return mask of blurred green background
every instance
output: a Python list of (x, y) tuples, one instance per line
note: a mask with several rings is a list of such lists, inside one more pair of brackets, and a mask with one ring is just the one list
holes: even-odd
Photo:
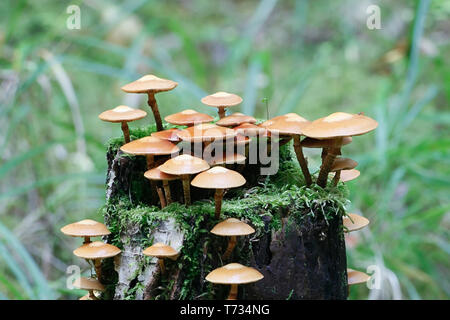
[[(101, 1), (37, 1), (5, 0), (0, 6), (0, 299), (28, 299), (77, 298), (81, 294), (66, 289), (66, 267), (71, 264), (86, 265), (71, 254), (81, 241), (61, 235), (59, 230), (62, 225), (86, 218), (102, 219), (97, 210), (104, 204), (106, 167), (105, 144), (110, 138), (121, 135), (120, 126), (99, 121), (97, 114), (123, 103), (150, 113), (148, 117), (130, 126), (141, 126), (153, 121), (144, 96), (124, 94), (119, 87), (148, 73), (180, 82), (174, 91), (157, 95), (162, 117), (188, 107), (214, 115), (216, 111), (201, 104), (200, 97), (217, 91), (230, 91), (243, 96), (242, 112), (266, 119), (264, 98), (269, 99), (270, 117), (293, 111), (310, 120), (338, 111), (362, 112), (380, 122), (376, 132), (355, 139), (343, 152), (359, 162), (360, 177), (349, 184), (351, 204), (348, 211), (362, 214), (371, 220), (370, 227), (353, 234), (348, 240), (348, 266), (362, 271), (374, 264), (382, 271), (381, 288), (374, 291), (362, 285), (351, 289), (350, 299), (448, 299), (450, 295), (450, 159), (450, 2), (442, 0), (427, 1), (303, 0), (220, 1), (202, 0), (165, 1)], [(368, 30), (366, 8), (372, 4), (381, 6), (381, 30)], [(81, 8), (81, 30), (68, 30), (66, 8), (73, 4)], [(319, 154), (314, 150), (306, 150), (312, 168), (319, 166)]]

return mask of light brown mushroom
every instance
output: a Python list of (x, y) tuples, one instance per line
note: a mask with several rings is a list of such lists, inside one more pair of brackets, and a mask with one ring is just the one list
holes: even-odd
[(210, 159), (207, 159), (211, 166), (212, 165), (219, 165), (223, 166), (233, 164), (241, 164), (245, 163), (246, 157), (243, 155), (236, 153), (230, 154), (224, 153), (221, 158), (217, 157), (214, 157)]
[(358, 271), (348, 268), (347, 270), (348, 286), (365, 283), (370, 279), (370, 276), (368, 275), (363, 272)]
[(155, 121), (157, 127), (157, 131), (162, 131), (163, 127), (161, 118), (157, 102), (155, 98), (155, 94), (160, 92), (169, 91), (173, 89), (177, 86), (177, 82), (157, 77), (153, 75), (145, 75), (139, 79), (123, 86), (121, 89), (128, 93), (144, 93), (148, 94), (148, 104), (151, 108), (154, 115)]
[(161, 171), (160, 166), (149, 170), (144, 173), (145, 178), (150, 179), (148, 180), (162, 181), (163, 186), (165, 195), (167, 202), (163, 199), (160, 198), (162, 209), (164, 206), (162, 205), (165, 201), (169, 206), (172, 202), (171, 193), (170, 188), (169, 181), (180, 179), (180, 177), (176, 175), (167, 174)]
[(341, 170), (340, 179), (341, 182), (347, 182), (355, 179), (360, 176), (360, 171), (356, 169), (352, 169), (350, 170)]
[(254, 124), (248, 123), (243, 123), (238, 126), (233, 128), (237, 133), (242, 135), (249, 136), (253, 136), (262, 135), (268, 131), (266, 129)]
[(238, 285), (252, 283), (260, 280), (265, 277), (257, 270), (253, 268), (244, 266), (240, 264), (236, 263), (231, 263), (216, 269), (212, 271), (207, 275), (205, 279), (211, 283), (231, 285), (230, 293), (227, 300), (236, 300), (238, 293)]
[(178, 132), (182, 131), (181, 130), (177, 128), (172, 128), (170, 129), (169, 129), (152, 133), (151, 136), (162, 140), (167, 140), (175, 144), (176, 144), (182, 140), (178, 137)]
[(230, 237), (227, 248), (225, 252), (222, 257), (224, 260), (228, 259), (232, 252), (237, 242), (237, 236), (245, 236), (254, 233), (255, 231), (253, 228), (244, 222), (239, 220), (235, 218), (229, 218), (221, 222), (214, 226), (210, 232), (216, 235)]
[(61, 228), (60, 230), (63, 234), (74, 237), (84, 237), (84, 244), (87, 244), (91, 242), (91, 237), (96, 237), (109, 235), (111, 233), (104, 224), (90, 219), (86, 219), (78, 222), (67, 225)]
[(345, 232), (351, 232), (359, 230), (367, 226), (370, 222), (367, 218), (363, 217), (363, 216), (352, 213), (348, 213), (347, 215), (343, 217), (343, 224)]
[(170, 258), (174, 260), (178, 257), (179, 253), (173, 248), (170, 246), (163, 243), (156, 243), (151, 246), (145, 249), (143, 252), (144, 255), (158, 258), (158, 262), (160, 267), (161, 273), (161, 274), (165, 274), (165, 268), (164, 259), (166, 258)]
[(354, 169), (358, 164), (357, 162), (349, 158), (337, 157), (334, 162), (330, 171), (331, 172), (336, 172), (336, 173), (333, 179), (333, 184), (335, 187), (338, 183), (340, 179), (340, 175), (342, 170), (347, 170)]
[(168, 160), (158, 168), (164, 173), (174, 175), (178, 175), (182, 179), (184, 195), (185, 202), (186, 206), (191, 204), (190, 189), (190, 175), (198, 173), (205, 170), (209, 169), (209, 164), (203, 159), (191, 156), (192, 155), (183, 154)]
[(204, 104), (209, 106), (218, 108), (219, 119), (225, 118), (225, 109), (229, 107), (238, 105), (243, 101), (241, 97), (235, 94), (230, 93), (226, 92), (218, 92), (202, 98), (201, 101)]
[(147, 114), (145, 111), (131, 108), (127, 106), (121, 105), (113, 109), (102, 112), (98, 117), (103, 121), (115, 123), (121, 123), (121, 127), (124, 135), (125, 144), (126, 143), (130, 142), (130, 137), (128, 123), (129, 122), (137, 120), (144, 118)]
[(101, 282), (97, 279), (93, 278), (77, 277), (73, 283), (73, 287), (79, 289), (88, 291), (88, 294), (79, 299), (82, 300), (98, 300), (97, 296), (95, 295), (94, 291), (104, 291), (105, 289), (104, 285), (100, 283)]
[(222, 118), (218, 121), (216, 123), (217, 125), (227, 127), (233, 127), (238, 126), (244, 123), (247, 123), (252, 124), (256, 123), (256, 119), (254, 117), (246, 115), (242, 113), (238, 112), (237, 112)]
[(210, 169), (199, 174), (192, 180), (191, 184), (196, 187), (200, 188), (211, 189), (216, 189), (214, 199), (215, 197), (215, 218), (219, 220), (221, 211), (222, 201), (225, 189), (240, 187), (246, 183), (245, 179), (240, 173), (223, 167), (217, 166)]
[(201, 113), (191, 109), (187, 109), (180, 112), (165, 117), (165, 121), (171, 124), (190, 127), (194, 125), (211, 122), (215, 119), (213, 117), (207, 114)]

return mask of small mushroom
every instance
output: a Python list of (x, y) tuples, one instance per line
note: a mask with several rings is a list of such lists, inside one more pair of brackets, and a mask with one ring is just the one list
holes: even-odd
[(237, 236), (243, 236), (251, 234), (255, 232), (253, 228), (244, 222), (239, 220), (235, 218), (229, 218), (221, 222), (214, 226), (210, 232), (216, 235), (221, 236), (225, 236), (230, 237), (229, 239), (228, 246), (225, 252), (222, 257), (225, 261), (230, 256), (236, 244), (237, 240)]
[(171, 124), (190, 127), (198, 124), (211, 122), (215, 119), (213, 117), (207, 114), (201, 113), (191, 109), (187, 109), (180, 112), (165, 117), (165, 121)]
[[(167, 174), (161, 171), (160, 166), (156, 168), (154, 168), (149, 170), (144, 173), (145, 178), (150, 179), (148, 180), (162, 181), (163, 186), (167, 203), (169, 206), (172, 202), (169, 181), (180, 179), (180, 177), (175, 175)], [(163, 203), (164, 199), (160, 198), (161, 204)]]
[(87, 244), (91, 242), (91, 237), (96, 237), (109, 235), (111, 233), (104, 224), (90, 219), (86, 219), (78, 222), (67, 225), (61, 228), (60, 230), (63, 234), (74, 237), (84, 237), (84, 244)]
[(218, 125), (226, 127), (233, 127), (238, 126), (244, 123), (247, 123), (252, 124), (256, 123), (256, 119), (255, 118), (251, 116), (245, 115), (243, 113), (237, 112), (222, 118), (218, 121), (215, 123)]
[(202, 98), (201, 101), (204, 104), (209, 106), (218, 108), (219, 119), (225, 118), (225, 109), (229, 107), (238, 105), (243, 101), (241, 97), (235, 94), (224, 92), (218, 92)]
[(214, 199), (215, 197), (215, 218), (219, 220), (221, 211), (222, 201), (225, 189), (239, 187), (245, 184), (246, 182), (245, 178), (241, 174), (237, 172), (220, 166), (217, 166), (210, 169), (199, 174), (192, 180), (191, 184), (196, 187), (200, 188), (211, 189), (216, 189)]
[(178, 136), (178, 132), (182, 131), (181, 130), (177, 128), (173, 128), (169, 129), (152, 133), (151, 136), (162, 140), (167, 140), (175, 144), (181, 141), (181, 140)]
[(113, 109), (109, 110), (103, 112), (98, 116), (101, 120), (114, 123), (121, 123), (124, 136), (125, 143), (130, 142), (130, 137), (128, 123), (129, 122), (137, 120), (144, 118), (147, 114), (145, 111), (131, 108), (127, 106), (121, 105)]
[(158, 168), (164, 173), (174, 175), (178, 175), (182, 179), (184, 195), (185, 202), (186, 206), (191, 204), (190, 189), (190, 175), (198, 173), (205, 170), (209, 169), (209, 164), (203, 159), (191, 156), (192, 155), (183, 154), (168, 160)]
[(128, 93), (144, 93), (148, 94), (148, 104), (151, 108), (154, 115), (155, 121), (157, 127), (157, 131), (162, 131), (163, 127), (161, 117), (159, 111), (157, 102), (155, 98), (155, 94), (160, 92), (169, 91), (173, 89), (177, 86), (177, 82), (157, 77), (153, 75), (145, 75), (139, 79), (123, 86), (121, 89)]
[(165, 269), (164, 258), (170, 258), (174, 260), (178, 257), (179, 253), (173, 248), (170, 246), (166, 245), (163, 243), (156, 243), (151, 246), (145, 249), (143, 252), (144, 255), (158, 258), (158, 262), (160, 267), (161, 273), (161, 274), (165, 274)]
[(347, 215), (343, 217), (343, 223), (345, 232), (351, 232), (359, 230), (367, 226), (370, 222), (367, 218), (363, 217), (363, 216), (352, 213), (348, 213)]
[(348, 289), (348, 296), (350, 292), (350, 286), (356, 285), (358, 284), (367, 283), (367, 282), (370, 278), (370, 276), (363, 272), (354, 270), (349, 268), (347, 269)]
[(98, 299), (94, 293), (94, 291), (104, 291), (105, 289), (104, 285), (100, 283), (98, 279), (93, 278), (77, 277), (73, 283), (73, 287), (79, 289), (88, 291), (88, 294), (79, 299), (82, 300), (98, 300)]
[(237, 133), (242, 135), (249, 136), (253, 136), (262, 135), (266, 133), (267, 131), (266, 129), (254, 124), (248, 123), (243, 123), (238, 126), (233, 128)]
[(97, 241), (84, 244), (80, 247), (74, 250), (73, 254), (78, 257), (93, 261), (96, 272), (97, 278), (101, 280), (101, 260), (108, 258), (113, 257), (121, 253), (121, 250), (115, 246), (100, 241)]
[(211, 283), (231, 285), (230, 293), (227, 300), (236, 300), (238, 293), (238, 285), (252, 283), (260, 280), (265, 277), (257, 270), (253, 268), (244, 266), (240, 264), (236, 263), (231, 263), (216, 269), (211, 272), (207, 275), (205, 279)]
[(336, 172), (336, 173), (333, 179), (333, 184), (335, 187), (338, 183), (340, 179), (341, 170), (347, 170), (354, 169), (358, 164), (357, 162), (353, 160), (348, 158), (338, 157), (339, 158), (335, 158), (335, 160), (330, 171), (332, 172)]
[(352, 169), (350, 170), (341, 170), (340, 179), (341, 182), (347, 182), (355, 179), (360, 176), (360, 171), (356, 169)]

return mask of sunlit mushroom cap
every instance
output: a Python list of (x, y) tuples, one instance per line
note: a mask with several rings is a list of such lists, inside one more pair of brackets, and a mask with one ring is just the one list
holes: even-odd
[(198, 142), (216, 140), (223, 140), (233, 138), (238, 134), (234, 130), (229, 128), (218, 126), (214, 124), (208, 124), (199, 124), (185, 129), (178, 133), (178, 135), (183, 141), (194, 142)]
[(95, 237), (108, 235), (111, 233), (104, 224), (90, 219), (86, 219), (78, 222), (67, 225), (60, 229), (63, 234), (74, 237)]
[(366, 116), (358, 114), (352, 114), (341, 112), (336, 112), (326, 117), (318, 119), (312, 122), (308, 127), (304, 128), (303, 133), (305, 136), (318, 139), (327, 139), (341, 137), (362, 135), (375, 129), (378, 125), (378, 122)]
[(101, 284), (98, 279), (93, 278), (79, 277), (78, 276), (73, 283), (73, 287), (84, 290), (89, 290), (104, 291), (105, 288), (103, 284)]
[(265, 127), (268, 131), (277, 133), (280, 135), (291, 135), (295, 134), (297, 135), (302, 134), (304, 128), (308, 126), (310, 122), (302, 117), (296, 114), (290, 114), (290, 115), (279, 118), (276, 120), (272, 120), (272, 122), (268, 122)]
[(187, 109), (182, 111), (168, 116), (164, 118), (166, 122), (176, 125), (187, 126), (191, 126), (197, 124), (205, 123), (213, 121), (214, 119), (213, 117), (207, 114), (201, 113), (191, 109)]
[(312, 148), (323, 148), (336, 147), (340, 147), (351, 143), (352, 141), (352, 137), (344, 137), (341, 141), (337, 141), (333, 139), (322, 140), (306, 137), (306, 138), (302, 140), (301, 144), (303, 147)]
[(244, 222), (234, 218), (229, 218), (219, 223), (212, 228), (211, 233), (221, 236), (243, 236), (251, 234), (255, 232), (253, 228)]
[(170, 246), (163, 243), (156, 243), (151, 246), (145, 249), (143, 252), (144, 255), (159, 258), (173, 257), (177, 255), (178, 255), (178, 253), (175, 249)]
[(347, 170), (354, 169), (358, 164), (356, 161), (352, 160), (352, 159), (339, 157), (334, 160), (333, 165), (331, 171), (333, 172), (341, 170)]
[(355, 179), (360, 176), (360, 171), (356, 169), (352, 169), (348, 170), (342, 170), (340, 176), (340, 181), (343, 182), (347, 182)]
[(151, 136), (162, 140), (167, 140), (173, 142), (178, 142), (182, 140), (178, 137), (177, 133), (181, 131), (181, 130), (176, 128), (172, 128), (170, 129), (164, 130), (155, 132), (151, 134)]
[(237, 172), (223, 167), (218, 166), (210, 169), (199, 174), (192, 180), (191, 185), (201, 188), (214, 189), (223, 189), (239, 187), (245, 184), (246, 182), (245, 178), (241, 174)]
[(277, 116), (268, 120), (265, 121), (260, 124), (259, 125), (259, 126), (264, 128), (269, 125), (273, 123), (273, 122), (286, 117), (292, 117), (299, 116), (295, 113), (288, 113), (288, 114)]
[(245, 156), (238, 153), (229, 154), (227, 153), (223, 153), (221, 157), (217, 156), (210, 157), (212, 158), (210, 159), (206, 159), (207, 161), (213, 165), (232, 164), (242, 164), (245, 162), (246, 158)]
[(243, 284), (255, 282), (260, 280), (265, 277), (257, 270), (253, 268), (244, 266), (240, 264), (236, 263), (231, 263), (216, 269), (211, 272), (206, 276), (206, 280), (212, 283), (221, 284)]
[(350, 213), (343, 217), (343, 224), (347, 231), (348, 232), (356, 231), (361, 229), (365, 227), (369, 224), (369, 220), (363, 216), (351, 213)]
[(202, 98), (201, 101), (203, 104), (214, 107), (227, 107), (234, 106), (239, 104), (243, 101), (241, 97), (235, 94), (230, 93), (226, 92), (217, 92), (215, 93)]
[(129, 122), (137, 120), (144, 118), (147, 114), (144, 110), (134, 109), (124, 105), (120, 105), (113, 109), (102, 112), (98, 117), (104, 121), (116, 123), (119, 122)]
[(168, 160), (158, 168), (163, 172), (169, 174), (176, 175), (193, 174), (209, 169), (209, 164), (203, 159), (186, 154), (183, 154)]
[(131, 93), (136, 93), (159, 92), (172, 90), (176, 87), (178, 83), (173, 81), (157, 77), (153, 75), (145, 75), (139, 79), (123, 86), (121, 89), (126, 92)]
[(249, 135), (253, 135), (264, 134), (266, 131), (266, 129), (261, 127), (254, 124), (248, 123), (244, 123), (234, 128), (233, 128), (238, 134)]
[(175, 175), (168, 174), (161, 171), (160, 166), (149, 170), (144, 173), (145, 178), (149, 179), (150, 180), (155, 180), (159, 181), (164, 180), (170, 181), (172, 180), (176, 180), (180, 178), (179, 176)]
[(85, 244), (78, 248), (73, 251), (74, 255), (81, 258), (88, 259), (102, 259), (112, 257), (117, 255), (121, 253), (121, 250), (115, 246), (99, 241), (89, 243)]
[(349, 268), (347, 269), (348, 281), (348, 286), (357, 284), (366, 283), (370, 278), (371, 277), (363, 272), (357, 271)]
[(175, 153), (179, 151), (179, 149), (176, 145), (169, 141), (156, 138), (151, 136), (148, 136), (143, 138), (130, 142), (120, 147), (123, 152), (134, 155), (166, 155)]
[(251, 116), (245, 115), (242, 113), (237, 112), (223, 118), (216, 122), (217, 125), (229, 127), (230, 126), (235, 126), (239, 125), (243, 123), (256, 123), (256, 119), (255, 118)]

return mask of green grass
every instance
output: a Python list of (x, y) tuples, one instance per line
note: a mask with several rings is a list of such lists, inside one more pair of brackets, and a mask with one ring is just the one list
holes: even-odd
[[(266, 104), (261, 100), (267, 97), (270, 116), (294, 111), (311, 120), (336, 111), (363, 112), (380, 122), (377, 131), (355, 139), (342, 152), (359, 162), (360, 178), (348, 183), (352, 211), (360, 212), (371, 220), (370, 227), (357, 233), (357, 246), (348, 249), (349, 266), (360, 271), (374, 264), (385, 270), (381, 290), (369, 290), (363, 286), (351, 288), (351, 298), (449, 299), (450, 295), (449, 191), (450, 187), (450, 45), (447, 38), (450, 9), (446, 1), (378, 1), (382, 11), (382, 30), (368, 30), (365, 26), (365, 7), (358, 10), (361, 1), (351, 0), (335, 2), (298, 0), (226, 1), (215, 2), (203, 0), (182, 1), (78, 1), (82, 15), (82, 30), (66, 30), (65, 1), (8, 1), (0, 3), (0, 124), (2, 128), (0, 144), (0, 299), (77, 298), (65, 288), (66, 265), (79, 264), (86, 270), (88, 266), (72, 256), (72, 250), (80, 243), (75, 239), (64, 237), (58, 229), (65, 224), (87, 217), (101, 219), (98, 210), (104, 203), (105, 160), (106, 142), (120, 135), (120, 126), (98, 120), (97, 114), (123, 103), (149, 111), (143, 96), (128, 95), (120, 91), (120, 86), (149, 72), (180, 82), (174, 91), (157, 95), (163, 117), (187, 106), (213, 115), (215, 111), (199, 102), (201, 96), (220, 90), (235, 92), (245, 98), (240, 110), (261, 118), (266, 118)], [(385, 67), (384, 73), (373, 67), (379, 59), (404, 39), (411, 47), (400, 60)], [(318, 169), (320, 156), (316, 150), (305, 150), (312, 170)], [(131, 124), (134, 129), (154, 121), (150, 114), (147, 118)]]

